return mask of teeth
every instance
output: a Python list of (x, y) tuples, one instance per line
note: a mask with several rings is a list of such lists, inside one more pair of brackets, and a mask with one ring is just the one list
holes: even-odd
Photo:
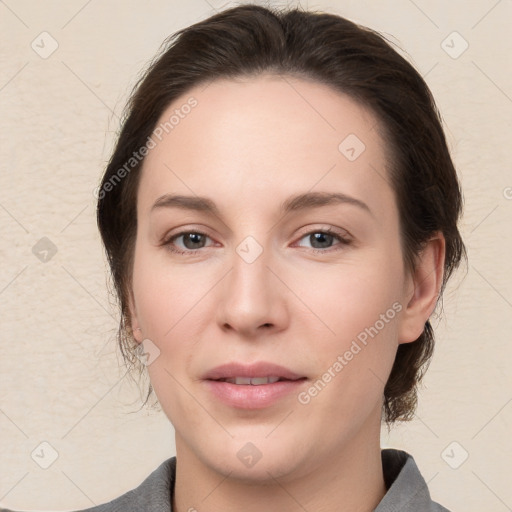
[(278, 381), (280, 377), (272, 376), (266, 377), (258, 377), (254, 378), (246, 377), (238, 377), (222, 379), (223, 381), (234, 384), (241, 385), (261, 385), (265, 384), (274, 383)]

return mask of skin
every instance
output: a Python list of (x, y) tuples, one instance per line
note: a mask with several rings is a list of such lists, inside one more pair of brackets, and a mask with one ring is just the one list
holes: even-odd
[[(417, 340), (435, 306), (442, 278), (444, 239), (440, 233), (427, 244), (413, 273), (406, 270), (402, 260), (398, 211), (386, 168), (385, 148), (374, 114), (325, 85), (293, 77), (261, 75), (242, 79), (217, 81), (192, 89), (175, 101), (161, 116), (162, 123), (192, 96), (199, 102), (149, 153), (144, 163), (137, 199), (138, 230), (136, 239), (130, 317), (137, 341), (150, 340), (161, 352), (148, 369), (153, 388), (176, 433), (177, 473), (173, 510), (222, 511), (371, 511), (386, 493), (380, 455), (380, 428), (384, 386), (391, 369), (398, 345)], [(300, 403), (294, 393), (261, 410), (235, 409), (212, 397), (201, 378), (205, 372), (225, 362), (276, 362), (307, 378), (300, 391), (306, 391), (347, 351), (358, 334), (374, 324), (396, 302), (402, 310), (306, 404)], [(333, 204), (281, 214), (280, 205), (292, 195), (308, 192), (340, 192), (363, 201), (371, 212), (352, 204)], [(157, 198), (168, 193), (208, 197), (218, 205), (219, 215), (173, 207), (150, 210)], [(350, 134), (355, 134), (367, 147), (355, 161), (349, 161), (337, 147)], [(253, 236), (263, 251), (253, 263), (247, 263), (235, 250), (247, 236)], [(261, 459), (250, 468), (242, 464), (236, 453), (249, 441), (261, 452)], [(351, 242), (347, 244), (327, 236), (321, 246), (311, 235), (329, 228)], [(179, 233), (198, 231), (207, 233), (193, 248)], [(172, 253), (171, 247), (189, 253)]]

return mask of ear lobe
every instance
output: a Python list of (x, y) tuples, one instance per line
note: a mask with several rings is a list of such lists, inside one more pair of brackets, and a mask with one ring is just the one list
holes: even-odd
[(409, 290), (405, 295), (406, 306), (403, 311), (399, 330), (398, 343), (404, 343), (413, 342), (419, 338), (423, 332), (425, 325), (435, 308), (441, 287), (444, 273), (445, 249), (446, 245), (444, 235), (440, 232), (428, 241), (418, 258), (416, 267), (413, 273), (407, 281), (407, 288), (413, 286), (413, 291)]

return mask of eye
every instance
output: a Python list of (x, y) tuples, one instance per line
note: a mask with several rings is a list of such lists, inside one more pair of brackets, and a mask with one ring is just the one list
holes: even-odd
[[(329, 228), (324, 230), (315, 230), (307, 233), (301, 237), (298, 243), (299, 246), (305, 246), (299, 242), (306, 239), (311, 245), (314, 252), (324, 253), (334, 250), (340, 250), (344, 246), (350, 245), (351, 241), (346, 235), (338, 232)], [(338, 243), (333, 247), (333, 243), (337, 241)], [(341, 247), (335, 247), (337, 245)]]
[[(206, 247), (205, 243), (210, 237), (204, 233), (197, 231), (185, 231), (172, 235), (162, 244), (167, 246), (171, 252), (174, 252), (180, 254), (195, 254), (200, 249)], [(181, 239), (181, 244), (176, 242), (180, 240)]]
[[(296, 244), (301, 247), (306, 247), (301, 241), (305, 240), (310, 242), (313, 252), (324, 253), (339, 250), (351, 244), (351, 240), (347, 236), (346, 232), (340, 233), (330, 228), (326, 229), (318, 229), (307, 233), (303, 235)], [(171, 252), (183, 255), (193, 255), (205, 248), (214, 244), (206, 245), (207, 240), (212, 240), (207, 234), (199, 231), (182, 231), (166, 239), (162, 244), (168, 247)]]

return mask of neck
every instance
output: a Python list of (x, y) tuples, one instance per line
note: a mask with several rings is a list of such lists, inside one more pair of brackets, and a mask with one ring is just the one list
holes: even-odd
[(241, 510), (245, 512), (254, 512), (264, 510), (281, 510), (285, 512), (321, 511), (326, 512), (370, 512), (375, 509), (386, 493), (381, 458), (379, 421), (379, 425), (372, 425), (369, 433), (363, 429), (340, 450), (332, 450), (330, 456), (322, 458), (321, 463), (309, 468), (306, 460), (295, 477), (290, 475), (278, 479), (271, 477), (265, 482), (251, 482), (233, 477), (229, 470), (225, 473), (221, 473), (197, 458), (177, 432), (176, 435), (177, 461), (175, 488), (172, 512), (233, 512)]

